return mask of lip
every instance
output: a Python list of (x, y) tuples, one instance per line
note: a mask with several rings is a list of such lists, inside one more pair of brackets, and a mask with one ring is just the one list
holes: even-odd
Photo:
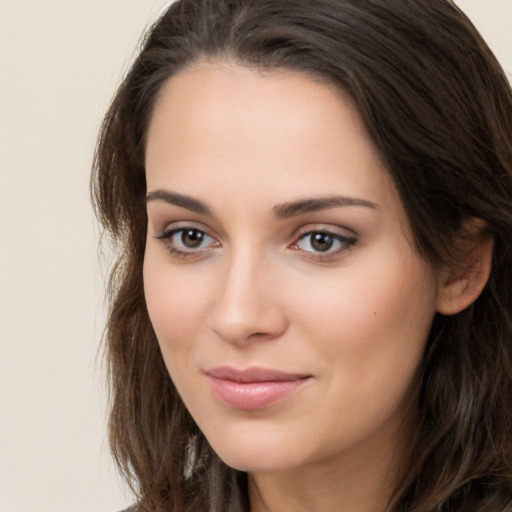
[(250, 411), (266, 408), (292, 395), (306, 384), (313, 377), (308, 374), (302, 374), (288, 373), (273, 369), (254, 367), (243, 369), (237, 369), (227, 366), (222, 366), (209, 369), (205, 372), (208, 377), (211, 390), (217, 399), (223, 404), (235, 409)]

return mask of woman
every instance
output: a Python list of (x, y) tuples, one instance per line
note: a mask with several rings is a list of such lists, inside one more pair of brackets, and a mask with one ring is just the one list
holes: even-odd
[(92, 190), (99, 218), (120, 251), (110, 285), (111, 308), (106, 336), (112, 391), (110, 434), (114, 457), (138, 495), (137, 511), (348, 511), (353, 512), (512, 511), (512, 297), (510, 292), (512, 240), (512, 95), (503, 70), (467, 18), (449, 0), (181, 0), (172, 5), (150, 31), (139, 55), (115, 97), (100, 134)]

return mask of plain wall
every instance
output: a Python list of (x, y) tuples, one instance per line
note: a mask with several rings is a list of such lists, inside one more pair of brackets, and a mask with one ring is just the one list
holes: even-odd
[[(89, 203), (88, 184), (90, 163), (99, 123), (145, 25), (169, 2), (159, 0), (0, 0), (0, 489), (0, 512), (105, 512), (119, 510), (130, 503), (130, 497), (123, 491), (110, 461), (105, 435), (105, 398), (102, 368), (96, 357), (104, 317), (102, 300), (103, 280), (97, 257), (97, 232)], [(512, 72), (512, 0), (462, 0), (458, 1), (481, 30), (507, 70)]]

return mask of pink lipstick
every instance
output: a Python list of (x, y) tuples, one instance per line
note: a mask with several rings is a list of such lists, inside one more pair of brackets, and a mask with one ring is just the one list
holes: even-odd
[(210, 369), (205, 372), (208, 376), (211, 389), (216, 398), (224, 404), (235, 409), (246, 410), (255, 410), (262, 409), (278, 402), (294, 393), (310, 380), (311, 375), (286, 373), (276, 370), (256, 367), (240, 370), (225, 366)]

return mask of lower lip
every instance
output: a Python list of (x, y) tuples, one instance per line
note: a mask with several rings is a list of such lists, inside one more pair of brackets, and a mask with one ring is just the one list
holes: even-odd
[(217, 378), (209, 376), (209, 381), (213, 393), (220, 402), (232, 408), (242, 410), (256, 410), (265, 408), (278, 402), (293, 394), (303, 386), (310, 379), (306, 378), (278, 381), (250, 382), (238, 382), (230, 380)]

